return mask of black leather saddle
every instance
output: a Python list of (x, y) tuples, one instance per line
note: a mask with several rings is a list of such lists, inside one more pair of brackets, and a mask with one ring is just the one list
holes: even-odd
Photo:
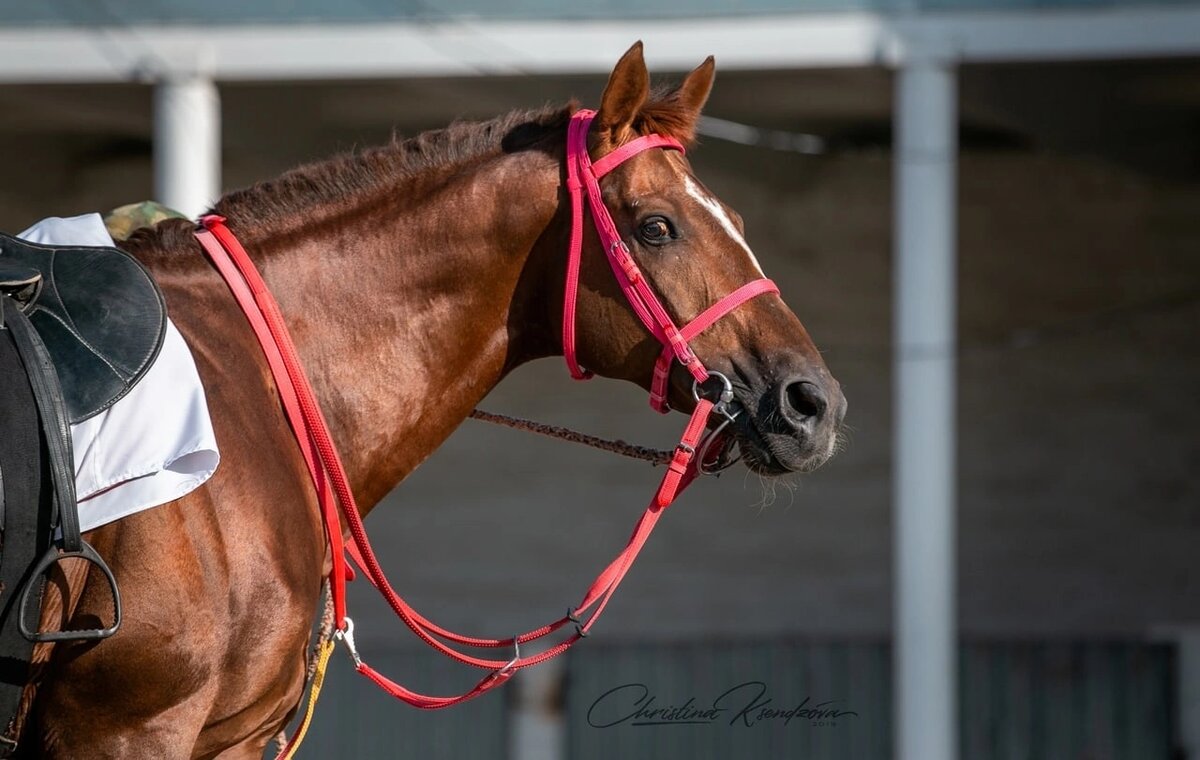
[(51, 246), (32, 243), (0, 233), (0, 294), (11, 297), (33, 325), (45, 345), (58, 376), (70, 422), (74, 425), (103, 411), (125, 395), (149, 369), (161, 348), (166, 326), (166, 307), (159, 288), (141, 264), (125, 252), (110, 247)]

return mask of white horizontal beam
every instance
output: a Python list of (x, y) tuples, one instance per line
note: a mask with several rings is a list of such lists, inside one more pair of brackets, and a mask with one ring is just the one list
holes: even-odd
[(185, 27), (141, 27), (98, 31), (81, 29), (0, 31), (0, 81), (115, 81), (156, 77), (160, 71), (200, 69), (219, 80), (344, 79), (495, 74), (607, 72), (634, 40), (644, 39), (651, 64), (661, 69), (689, 70), (710, 54), (718, 55), (722, 68), (746, 68), (812, 66), (856, 66), (875, 57), (881, 33), (878, 19), (868, 16), (832, 16), (714, 22), (700, 20), (661, 24), (658, 29), (644, 23), (600, 22), (560, 23), (549, 22), (505, 23), (462, 22), (421, 24), (243, 26), (200, 29)]
[(1200, 6), (1174, 8), (1134, 7), (1068, 11), (987, 12), (929, 15), (912, 24), (918, 31), (917, 36), (940, 40), (957, 53), (959, 62), (969, 63), (1171, 57), (1190, 57), (1200, 55)]
[(1113, 10), (936, 13), (895, 17), (872, 13), (806, 14), (679, 20), (650, 25), (643, 21), (515, 22), (460, 21), (361, 25), (134, 26), (118, 28), (10, 28), (0, 30), (0, 83), (83, 82), (154, 80), (170, 74), (199, 72), (220, 80), (354, 79), (499, 74), (598, 73), (608, 72), (618, 56), (636, 39), (644, 39), (652, 68), (686, 71), (713, 53), (723, 69), (783, 69), (902, 64), (908, 56), (909, 40), (933, 41), (961, 62), (1091, 59), (1200, 55), (1200, 8), (1134, 8)]

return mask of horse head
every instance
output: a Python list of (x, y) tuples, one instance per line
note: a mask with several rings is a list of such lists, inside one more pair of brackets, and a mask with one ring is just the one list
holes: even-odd
[[(832, 456), (846, 408), (845, 397), (799, 319), (773, 289), (741, 303), (691, 340), (691, 347), (707, 369), (729, 379), (738, 411), (731, 427), (748, 467), (761, 474), (774, 475), (815, 469)], [(765, 276), (745, 238), (741, 217), (703, 185), (680, 150), (643, 150), (609, 171), (600, 184), (603, 200), (628, 251), (675, 324), (684, 326), (729, 293)], [(672, 90), (652, 90), (640, 42), (623, 56), (613, 70), (588, 134), (588, 152), (596, 162), (640, 137), (657, 133), (686, 145), (693, 143), (697, 122), (713, 83), (715, 67), (711, 56)], [(597, 231), (585, 224), (575, 320), (579, 363), (589, 371), (652, 388), (654, 367), (662, 349), (629, 304), (611, 267)], [(666, 401), (671, 408), (687, 411), (694, 407), (693, 378), (675, 361), (669, 375)]]

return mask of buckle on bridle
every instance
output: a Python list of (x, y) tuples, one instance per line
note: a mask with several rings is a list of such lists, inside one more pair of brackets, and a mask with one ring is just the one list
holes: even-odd
[(628, 247), (623, 240), (618, 239), (613, 241), (609, 248), (609, 255), (615, 259), (629, 281), (631, 285), (637, 285), (643, 278), (642, 274), (631, 254)]
[(566, 619), (575, 624), (576, 634), (581, 638), (587, 638), (590, 634), (581, 626), (583, 625), (574, 608), (568, 607)]
[(362, 666), (362, 661), (356, 647), (354, 636), (354, 624), (352, 619), (348, 616), (343, 618), (345, 627), (334, 632), (335, 639), (344, 643), (356, 667)]
[(500, 668), (493, 673), (493, 677), (499, 678), (507, 675), (521, 658), (519, 636), (513, 636), (514, 654), (513, 658)]
[[(714, 378), (718, 379), (723, 383), (714, 405), (713, 411), (725, 417), (729, 423), (735, 419), (736, 413), (729, 412), (729, 406), (734, 400), (733, 387), (731, 382), (723, 373), (713, 370), (708, 370), (707, 376), (704, 381), (705, 382)], [(699, 402), (702, 397), (700, 380), (694, 378), (692, 391), (695, 400)]]
[[(743, 410), (734, 407), (735, 401), (731, 381), (721, 372), (709, 370), (705, 381), (715, 378), (723, 382), (712, 411), (724, 417), (719, 425), (706, 433), (697, 446), (696, 468), (698, 472), (705, 475), (716, 475), (736, 462), (740, 457), (734, 459), (722, 466), (710, 469), (705, 466), (709, 452), (715, 442), (719, 441), (723, 432)], [(700, 380), (693, 380), (693, 395), (697, 402), (703, 397)]]
[(711, 468), (706, 467), (709, 451), (716, 442), (720, 440), (722, 432), (733, 422), (740, 409), (731, 415), (727, 415), (717, 427), (707, 432), (698, 445), (698, 456), (696, 462), (696, 468), (699, 473), (705, 475), (719, 476), (723, 471), (742, 459), (740, 455), (721, 465)]

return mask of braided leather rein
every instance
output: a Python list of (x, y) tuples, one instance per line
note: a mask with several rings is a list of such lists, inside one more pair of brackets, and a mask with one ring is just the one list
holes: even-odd
[(519, 430), (527, 431), (558, 439), (589, 446), (600, 450), (651, 463), (656, 466), (667, 464), (671, 459), (673, 451), (631, 444), (622, 440), (613, 440), (591, 435), (563, 427), (512, 416), (473, 409), (469, 416), (474, 419)]

